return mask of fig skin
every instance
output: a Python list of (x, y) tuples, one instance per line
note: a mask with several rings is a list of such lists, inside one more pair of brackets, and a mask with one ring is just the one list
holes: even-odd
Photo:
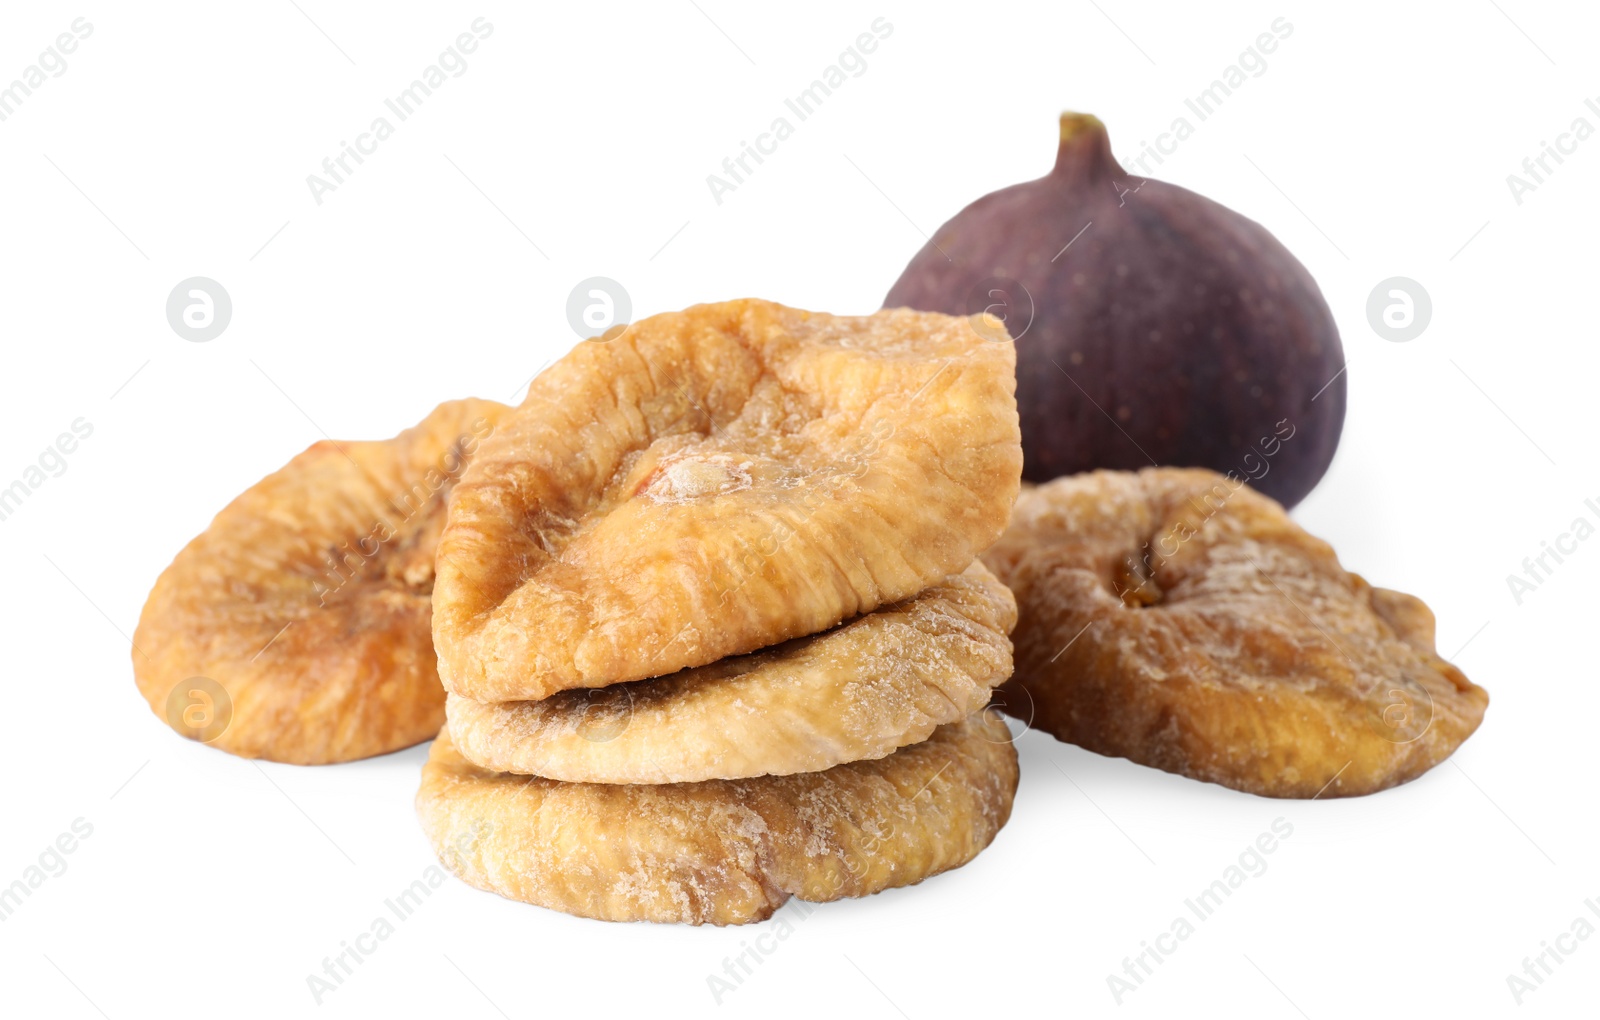
[[(1346, 403), (1344, 357), (1336, 325), (1321, 292), (1304, 266), (1260, 224), (1181, 187), (1128, 174), (1113, 158), (1105, 126), (1093, 116), (1063, 113), (1057, 161), (1049, 175), (982, 196), (940, 227), (891, 288), (883, 305), (965, 315), (988, 309), (999, 314), (1015, 337), (1025, 480), (1037, 482), (1098, 468), (1133, 469), (1154, 464), (1206, 468), (1235, 475), (1289, 508), (1302, 499), (1325, 473), (1340, 438)], [(993, 277), (1003, 281), (994, 292), (981, 284)]]

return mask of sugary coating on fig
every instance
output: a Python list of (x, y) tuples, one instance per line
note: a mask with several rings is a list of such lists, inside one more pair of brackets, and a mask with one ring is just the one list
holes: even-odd
[(883, 304), (963, 314), (989, 309), (1005, 318), (1017, 344), (1018, 398), (1027, 480), (1038, 481), (1097, 468), (1132, 469), (1154, 464), (1203, 467), (1247, 477), (1257, 489), (1292, 507), (1316, 484), (1330, 463), (1341, 432), (1345, 408), (1344, 358), (1333, 316), (1309, 272), (1265, 228), (1228, 208), (1177, 186), (1129, 174), (1113, 159), (1104, 126), (1093, 117), (1064, 114), (1056, 165), (1048, 176), (982, 196), (940, 227), (892, 287)]
[(1370, 586), (1342, 568), (1331, 547), (1292, 523), (1278, 504), (1223, 476), (1203, 470), (1146, 469), (1137, 473), (1097, 471), (1024, 489), (1008, 532), (983, 558), (1019, 599), (1015, 676), (1003, 689), (1003, 704), (1044, 731), (1092, 750), (1260, 795), (1299, 798), (1363, 795), (1413, 779), (1449, 756), (1480, 725), (1489, 696), (1435, 652), (1432, 614), (1418, 598)]
[(231, 502), (159, 577), (145, 605), (133, 640), (135, 681), (154, 712), (180, 733), (241, 756), (301, 764), (342, 762), (389, 752), (432, 738), (444, 721), (444, 693), (437, 676), (430, 629), (434, 553), (449, 491), (508, 407), (481, 399), (443, 403), (418, 425), (387, 441), (318, 442)]
[(424, 833), (445, 865), (470, 885), (514, 899), (586, 917), (615, 921), (740, 924), (767, 918), (792, 896), (820, 903), (902, 887), (968, 863), (990, 843), (1009, 817), (1018, 778), (1017, 757), (1002, 719), (978, 712), (884, 758), (839, 765), (825, 771), (739, 780), (653, 785), (567, 783), (482, 770), (459, 756), (447, 728), (432, 746), (415, 802)]
[(478, 701), (538, 700), (563, 689), (595, 687), (663, 675), (813, 633), (905, 597), (964, 567), (1003, 530), (1021, 477), (1011, 346), (979, 338), (963, 319), (904, 310), (844, 318), (745, 299), (650, 317), (604, 342), (584, 342), (539, 376), (456, 486), (439, 549), (433, 625), (442, 681), (451, 692)]
[(988, 704), (991, 690), (1011, 674), (1011, 646), (1007, 636), (1017, 614), (1011, 593), (976, 561), (963, 573), (939, 581), (911, 598), (879, 609), (822, 633), (663, 677), (601, 688), (563, 691), (543, 700), (485, 704), (451, 695), (446, 706), (453, 739), (462, 756), (483, 768), (572, 782), (675, 783), (820, 771), (841, 763), (881, 757), (927, 738), (938, 725), (957, 722)]

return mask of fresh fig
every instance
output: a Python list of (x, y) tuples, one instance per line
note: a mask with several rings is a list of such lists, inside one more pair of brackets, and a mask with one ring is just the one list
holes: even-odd
[(1289, 507), (1304, 497), (1327, 470), (1341, 433), (1346, 398), (1342, 347), (1330, 310), (1306, 268), (1260, 224), (1184, 188), (1128, 174), (1112, 156), (1106, 128), (1095, 116), (1063, 114), (1056, 163), (1047, 176), (985, 195), (948, 220), (912, 260), (886, 297), (884, 305), (965, 315), (987, 310), (1005, 320), (1017, 347), (1017, 371), (1025, 479), (1039, 481), (1096, 468), (1127, 469), (1156, 464), (1207, 468), (1239, 477)]

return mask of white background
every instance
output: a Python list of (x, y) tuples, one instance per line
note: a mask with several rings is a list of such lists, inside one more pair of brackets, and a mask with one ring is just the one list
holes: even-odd
[[(1594, 10), (1525, 0), (1437, 5), (982, 3), (955, 17), (917, 5), (539, 4), (424, 5), (265, 0), (247, 5), (8, 4), (0, 29), (0, 82), (18, 74), (80, 15), (94, 34), (0, 126), (0, 326), (4, 349), (0, 484), (9, 484), (80, 416), (95, 432), (0, 530), (10, 727), (1, 748), (0, 884), (9, 884), (78, 817), (94, 832), (0, 929), (0, 1011), (9, 1016), (565, 1015), (1134, 1016), (1570, 1015), (1600, 995), (1600, 937), (1588, 941), (1518, 1009), (1505, 980), (1600, 898), (1595, 851), (1595, 617), (1600, 541), (1588, 542), (1518, 606), (1505, 580), (1600, 498), (1594, 443), (1597, 137), (1517, 204), (1505, 178), (1600, 99)], [(1349, 421), (1334, 467), (1295, 516), (1372, 582), (1420, 594), (1438, 611), (1440, 648), (1493, 695), (1484, 726), (1453, 759), (1410, 785), (1362, 800), (1271, 802), (1090, 754), (1034, 732), (1019, 740), (1023, 773), (1012, 821), (974, 864), (916, 887), (820, 908), (718, 1007), (706, 979), (761, 930), (601, 924), (503, 900), (451, 880), (318, 1007), (305, 983), (433, 861), (411, 808), (424, 748), (334, 768), (258, 765), (179, 739), (145, 707), (132, 685), (128, 638), (154, 577), (225, 502), (316, 439), (388, 437), (448, 397), (516, 398), (533, 372), (575, 342), (563, 308), (576, 281), (604, 274), (628, 287), (636, 316), (748, 294), (835, 312), (871, 312), (928, 232), (979, 194), (1047, 171), (1062, 108), (1098, 113), (1121, 154), (1161, 131), (1279, 16), (1294, 32), (1157, 173), (1262, 221), (1311, 268), (1339, 321), (1349, 360)], [(452, 78), (319, 207), (305, 181), (481, 14), (495, 30)], [(881, 15), (893, 36), (720, 207), (704, 181)], [(1120, 1007), (1106, 982), (1279, 816), (1294, 835)], [(168, 291), (193, 274), (216, 278), (233, 296), (233, 322), (211, 343), (180, 340), (163, 316)], [(1432, 294), (1434, 320), (1418, 340), (1391, 344), (1368, 328), (1364, 304), (1377, 281), (1413, 277)]]

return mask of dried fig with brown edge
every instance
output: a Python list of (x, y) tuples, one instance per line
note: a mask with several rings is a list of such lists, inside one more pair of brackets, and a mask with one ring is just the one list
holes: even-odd
[(318, 442), (238, 497), (218, 514), (206, 531), (187, 545), (158, 579), (144, 607), (134, 638), (133, 664), (137, 685), (153, 710), (178, 732), (241, 756), (302, 764), (348, 761), (395, 750), (432, 738), (444, 721), (444, 692), (438, 680), (430, 631), (434, 552), (450, 488), (508, 407), (485, 400), (443, 403), (418, 425), (387, 441)]
[(1413, 596), (1372, 587), (1341, 567), (1331, 547), (1294, 524), (1278, 504), (1227, 477), (1201, 470), (1146, 469), (1137, 473), (1091, 472), (1023, 491), (1007, 534), (982, 558), (1017, 594), (1016, 669), (1005, 704), (1029, 706), (1034, 726), (1084, 748), (1266, 797), (1359, 796), (1411, 780), (1447, 758), (1481, 723), (1489, 695), (1435, 653), (1432, 612)]

